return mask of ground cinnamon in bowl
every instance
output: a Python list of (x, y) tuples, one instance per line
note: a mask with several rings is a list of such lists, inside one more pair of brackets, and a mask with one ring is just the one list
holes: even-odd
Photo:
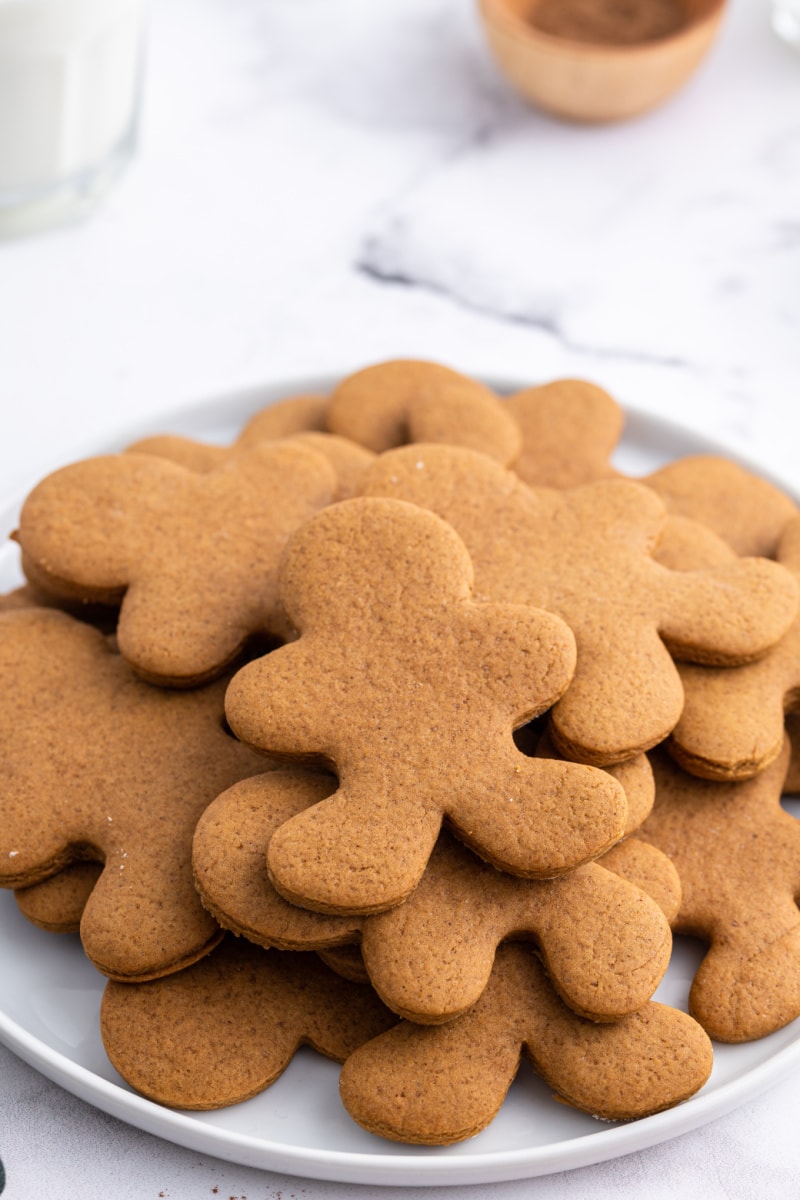
[(687, 13), (680, 0), (539, 0), (529, 15), (529, 22), (540, 31), (555, 37), (577, 41), (615, 45), (630, 45), (653, 41), (671, 36), (687, 25)]
[(639, 115), (661, 103), (687, 81), (708, 51), (719, 28), (729, 0), (478, 0), (487, 40), (502, 72), (524, 97), (546, 111), (566, 119), (594, 123), (618, 120)]

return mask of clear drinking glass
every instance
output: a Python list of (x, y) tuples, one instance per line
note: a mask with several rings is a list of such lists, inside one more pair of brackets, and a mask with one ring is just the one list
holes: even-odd
[(9, 236), (81, 216), (90, 210), (128, 160), (135, 147), (140, 94), (146, 0), (0, 0), (0, 236)]

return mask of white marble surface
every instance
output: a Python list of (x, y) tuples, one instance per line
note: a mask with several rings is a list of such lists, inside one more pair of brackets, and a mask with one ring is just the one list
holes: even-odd
[[(771, 35), (767, 0), (734, 0), (718, 43), (694, 80), (665, 107), (633, 123), (597, 129), (567, 126), (533, 112), (510, 94), (483, 48), (473, 0), (153, 0), (141, 153), (89, 223), (0, 247), (0, 486), (8, 495), (122, 422), (152, 418), (189, 400), (291, 375), (344, 370), (387, 356), (433, 357), (465, 370), (537, 380), (572, 374), (592, 378), (626, 401), (720, 437), (790, 480), (800, 473), (800, 58)], [(283, 1178), (209, 1159), (141, 1134), (75, 1100), (0, 1047), (0, 1149), (9, 1200), (48, 1195), (86, 1200), (213, 1200), (336, 1200), (363, 1189)], [(451, 1190), (452, 1199), (592, 1196), (656, 1200), (685, 1194), (738, 1200), (795, 1194), (800, 1163), (796, 1124), (800, 1079), (789, 1079), (704, 1129), (617, 1161), (537, 1180)]]

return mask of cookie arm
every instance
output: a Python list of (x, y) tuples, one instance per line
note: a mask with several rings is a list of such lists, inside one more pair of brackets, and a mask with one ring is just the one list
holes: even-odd
[(722, 666), (743, 664), (758, 659), (787, 632), (797, 613), (799, 584), (792, 574), (779, 564), (765, 559), (751, 558), (717, 565), (707, 571), (671, 572), (655, 563), (651, 566), (660, 580), (662, 598), (660, 632), (673, 657), (699, 663)]
[[(145, 980), (176, 970), (197, 960), (220, 940), (222, 933), (214, 919), (203, 907), (193, 885), (191, 867), (187, 854), (177, 845), (173, 853), (160, 859), (158, 871), (152, 869), (151, 848), (131, 845), (129, 851), (119, 847), (107, 852), (104, 868), (85, 906), (81, 920), (81, 938), (86, 955), (104, 975), (124, 982)], [(134, 936), (120, 939), (120, 927), (136, 931)]]
[[(715, 937), (695, 976), (689, 996), (690, 1011), (712, 1037), (721, 1042), (736, 1043), (757, 1039), (785, 1026), (800, 1015), (800, 914), (791, 897), (774, 897), (764, 935), (758, 940), (747, 921), (739, 930), (730, 926)], [(758, 921), (752, 923), (758, 931)]]
[[(781, 752), (784, 736), (784, 706), (787, 680), (782, 677), (780, 653), (777, 647), (760, 661), (735, 668), (716, 668), (681, 664), (679, 669), (685, 692), (684, 710), (667, 746), (674, 759), (689, 772), (707, 779), (734, 780), (749, 778), (776, 759)], [(800, 629), (794, 640), (800, 650)]]
[(297, 641), (280, 647), (246, 665), (235, 673), (226, 691), (225, 702), (226, 718), (237, 737), (246, 744), (293, 761), (314, 760), (330, 765), (333, 759), (330, 711), (336, 702), (335, 683), (316, 665), (313, 645), (310, 650), (302, 637)]
[(370, 1132), (397, 1141), (427, 1145), (447, 1145), (468, 1139), (487, 1126), (498, 1112), (520, 1065), (521, 1049), (514, 1032), (496, 1028), (491, 1013), (479, 1006), (454, 1022), (436, 1028), (403, 1022), (361, 1047), (345, 1061), (340, 1077), (340, 1092), (344, 1106), (355, 1121)]

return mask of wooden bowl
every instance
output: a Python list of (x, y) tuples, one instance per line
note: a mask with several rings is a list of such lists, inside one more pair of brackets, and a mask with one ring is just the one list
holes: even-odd
[(607, 122), (635, 116), (661, 103), (685, 82), (706, 54), (718, 29), (725, 6), (725, 0), (681, 0), (686, 22), (674, 33), (657, 39), (627, 44), (582, 41), (555, 36), (537, 29), (531, 19), (541, 0), (480, 0), (480, 9), (490, 47), (505, 77), (526, 99), (551, 113), (580, 122)]

